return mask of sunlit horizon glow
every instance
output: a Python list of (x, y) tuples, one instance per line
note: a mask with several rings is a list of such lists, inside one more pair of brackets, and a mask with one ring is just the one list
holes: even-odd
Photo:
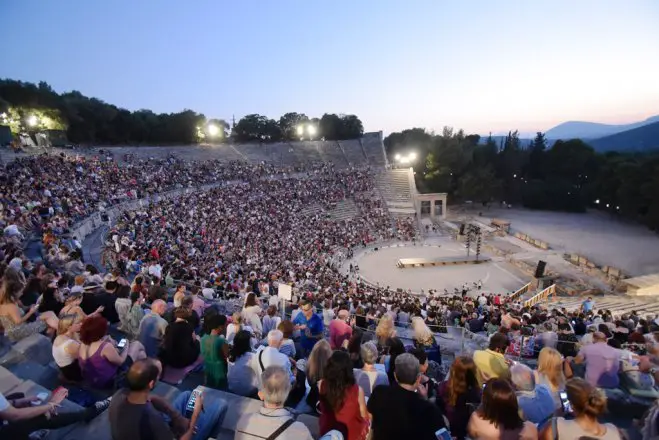
[[(439, 132), (446, 125), (472, 133), (500, 133), (516, 129), (523, 133), (546, 130), (562, 122), (576, 120), (616, 124), (635, 122), (659, 114), (659, 59), (654, 55), (659, 45), (659, 2), (652, 0), (615, 1), (611, 0), (550, 0), (532, 2), (477, 0), (466, 2), (367, 0), (356, 2), (348, 9), (336, 2), (316, 2), (301, 8), (299, 2), (263, 2), (256, 0), (229, 3), (204, 0), (185, 6), (174, 0), (117, 1), (111, 2), (8, 0), (0, 8), (5, 24), (0, 42), (0, 77), (34, 82), (47, 81), (58, 93), (74, 90), (130, 110), (146, 108), (158, 112), (175, 112), (188, 108), (227, 121), (255, 112), (275, 119), (292, 110), (319, 118), (324, 112), (355, 114), (363, 121), (365, 130), (390, 132), (418, 126)], [(39, 32), (24, 32), (26, 23)], [(294, 56), (303, 53), (302, 61)]]

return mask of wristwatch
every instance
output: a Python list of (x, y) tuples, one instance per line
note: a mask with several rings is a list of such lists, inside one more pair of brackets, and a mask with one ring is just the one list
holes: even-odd
[(658, 370), (656, 370), (658, 369), (653, 367), (649, 369), (650, 374), (654, 375)]

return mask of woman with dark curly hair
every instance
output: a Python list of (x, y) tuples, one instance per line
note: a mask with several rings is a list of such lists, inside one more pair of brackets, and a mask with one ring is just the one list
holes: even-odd
[(319, 391), (320, 415), (319, 423), (321, 435), (334, 429), (341, 432), (346, 440), (361, 440), (366, 438), (369, 425), (365, 397), (360, 387), (356, 384), (350, 357), (345, 351), (334, 351), (328, 361), (323, 374), (323, 379), (318, 382)]

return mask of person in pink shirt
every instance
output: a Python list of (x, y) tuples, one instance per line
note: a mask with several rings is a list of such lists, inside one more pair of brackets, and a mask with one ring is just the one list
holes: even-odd
[(339, 310), (337, 318), (331, 321), (329, 328), (329, 334), (330, 345), (333, 351), (334, 350), (341, 348), (344, 342), (349, 340), (352, 335), (352, 328), (348, 322), (350, 315), (349, 310)]

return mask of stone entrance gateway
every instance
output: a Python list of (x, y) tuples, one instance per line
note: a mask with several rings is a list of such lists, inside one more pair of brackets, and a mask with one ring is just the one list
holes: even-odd
[(446, 203), (447, 197), (447, 193), (430, 193), (428, 194), (415, 194), (415, 206), (416, 212), (419, 217), (425, 216), (429, 216), (433, 219), (445, 219), (447, 212)]

